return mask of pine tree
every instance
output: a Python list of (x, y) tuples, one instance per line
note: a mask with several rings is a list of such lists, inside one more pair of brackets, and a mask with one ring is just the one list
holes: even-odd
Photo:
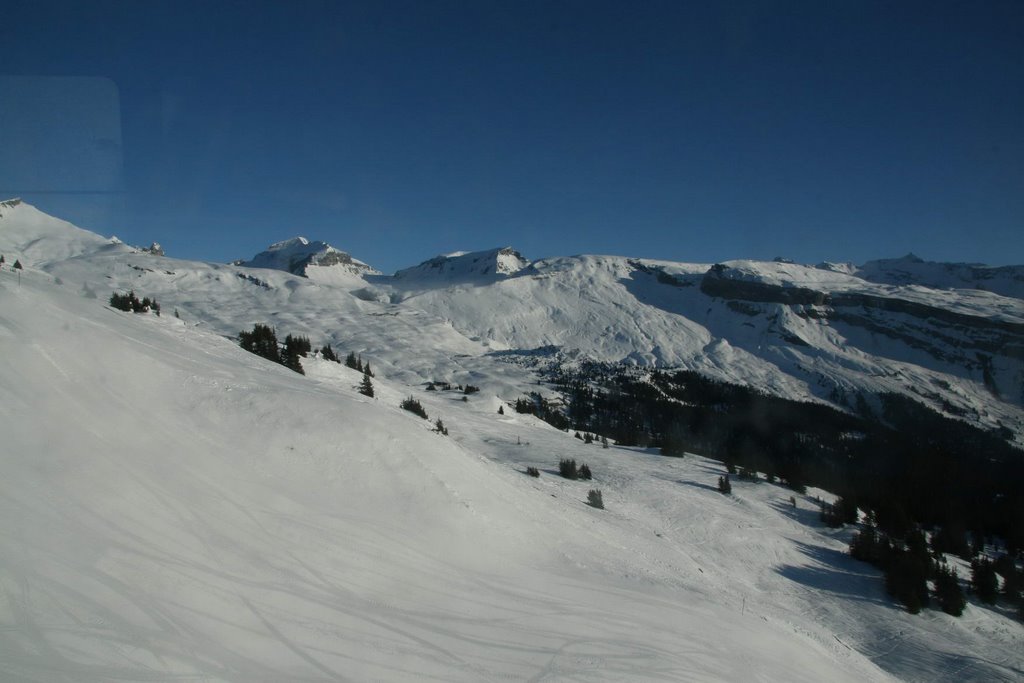
[(350, 368), (355, 369), (359, 369), (357, 358), (354, 352), (350, 352), (346, 357), (345, 361), (345, 365)]
[(448, 434), (448, 430), (445, 426), (442, 420), (438, 418), (435, 423), (435, 431), (440, 434), (447, 436)]
[(428, 419), (428, 415), (427, 413), (419, 401), (410, 396), (399, 404), (401, 408), (417, 415), (424, 419)]
[(979, 558), (971, 563), (971, 580), (972, 586), (979, 599), (983, 602), (989, 604), (995, 604), (998, 593), (998, 581), (994, 565), (991, 561), (985, 558)]
[(321, 356), (324, 360), (336, 362), (340, 362), (338, 357), (334, 351), (329, 343), (324, 346), (320, 349)]
[(576, 480), (578, 477), (578, 473), (577, 464), (574, 459), (561, 459), (559, 465), (559, 474), (566, 479)]
[(499, 405), (498, 412), (499, 415), (505, 415), (504, 410), (502, 405)]
[(301, 354), (293, 347), (289, 348), (287, 345), (281, 357), (281, 364), (299, 374), (305, 374), (299, 359)]
[(239, 332), (239, 345), (245, 350), (278, 363), (282, 362), (281, 356), (274, 330), (267, 325), (256, 323), (252, 332)]
[(5, 259), (3, 255), (1, 253), (0, 255), (0, 270), (5, 262)]
[(887, 563), (885, 579), (887, 592), (905, 605), (911, 614), (918, 614), (923, 607), (927, 606), (929, 600), (927, 582), (929, 570), (929, 559), (915, 556), (911, 551), (905, 549), (893, 548)]
[(591, 489), (588, 493), (588, 505), (598, 509), (604, 509), (602, 492), (598, 489)]
[(364, 374), (362, 381), (358, 390), (360, 394), (369, 397), (374, 397), (374, 389), (369, 375)]
[(944, 566), (939, 568), (935, 579), (936, 595), (940, 608), (945, 612), (953, 616), (961, 616), (966, 605), (966, 601), (955, 570)]
[(290, 334), (286, 336), (285, 343), (286, 352), (293, 355), (305, 357), (312, 349), (310, 341), (306, 336), (294, 336)]
[(363, 369), (364, 375), (368, 377), (374, 377), (374, 374), (371, 369), (369, 361), (367, 361)]
[(13, 265), (13, 269), (18, 270), (22, 270), (23, 268), (21, 263), (20, 262), (17, 258)]
[(602, 448), (606, 449), (609, 448), (609, 444), (608, 440), (606, 436), (602, 436), (601, 439)]
[(731, 494), (731, 484), (728, 473), (725, 475), (719, 477), (718, 484), (718, 489), (721, 493), (726, 494)]

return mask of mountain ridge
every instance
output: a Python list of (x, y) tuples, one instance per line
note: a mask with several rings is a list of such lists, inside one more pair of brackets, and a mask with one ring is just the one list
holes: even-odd
[[(439, 256), (390, 276), (342, 263), (324, 267), (304, 258), (342, 252), (324, 243), (295, 238), (264, 252), (275, 269), (211, 264), (177, 261), (117, 244), (40, 213), (12, 232), (10, 218), (0, 218), (0, 248), (14, 254), (19, 244), (33, 244), (40, 267), (90, 289), (136, 288), (230, 336), (260, 319), (294, 320), (298, 331), (342, 345), (354, 344), (379, 358), (383, 369), (412, 381), (427, 382), (456, 368), (470, 383), (493, 381), (498, 394), (511, 390), (487, 355), (555, 346), (569, 355), (644, 367), (678, 367), (787, 398), (823, 402), (850, 411), (874, 395), (895, 391), (923, 402), (937, 412), (992, 430), (1010, 430), (1017, 445), (1024, 444), (1024, 302), (982, 289), (936, 289), (919, 285), (870, 282), (845, 269), (746, 260), (693, 264), (612, 256), (550, 257), (529, 261), (509, 247)], [(35, 232), (42, 220), (51, 237), (65, 229), (77, 246), (44, 258)]]

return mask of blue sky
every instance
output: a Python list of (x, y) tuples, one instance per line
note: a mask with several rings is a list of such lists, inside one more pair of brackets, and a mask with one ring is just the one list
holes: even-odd
[(81, 225), (135, 243), (161, 242), (172, 256), (221, 261), (250, 256), (270, 243), (299, 234), (329, 242), (389, 273), (443, 252), (512, 245), (529, 257), (599, 252), (697, 262), (782, 256), (802, 262), (865, 260), (914, 253), (931, 260), (1024, 263), (1024, 2), (529, 2), (173, 2), (15, 2), (5, 6), (0, 63), (0, 189)]

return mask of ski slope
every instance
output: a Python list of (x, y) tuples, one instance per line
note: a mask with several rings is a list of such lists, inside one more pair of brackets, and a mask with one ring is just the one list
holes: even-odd
[[(888, 601), (875, 571), (844, 556), (845, 536), (823, 531), (810, 496), (789, 505), (789, 492), (773, 485), (736, 483), (729, 498), (713, 490), (721, 465), (696, 456), (674, 460), (635, 450), (587, 445), (528, 416), (497, 414), (496, 395), (423, 391), (420, 384), (378, 377), (374, 400), (355, 392), (360, 375), (338, 364), (307, 358), (305, 377), (246, 353), (207, 326), (173, 317), (121, 313), (76, 285), (29, 266), (19, 282), (9, 268), (0, 272), (0, 517), (0, 670), (5, 681), (333, 681), (337, 680), (546, 681), (749, 681), (1016, 680), (1024, 670), (1021, 625), (973, 604), (959, 621), (938, 612), (911, 617)], [(591, 464), (595, 482), (569, 482), (553, 475), (562, 456)], [(430, 423), (396, 408), (410, 394), (450, 428), (449, 438), (432, 433)], [(594, 510), (584, 503), (589, 487), (602, 489), (607, 510)], [(539, 480), (521, 474), (528, 464), (543, 470)]]

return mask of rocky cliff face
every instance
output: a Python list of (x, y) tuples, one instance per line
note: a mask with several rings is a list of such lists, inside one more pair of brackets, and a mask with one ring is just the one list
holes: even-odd
[[(709, 296), (726, 300), (727, 307), (734, 312), (752, 315), (761, 311), (750, 304), (774, 304), (786, 307), (801, 318), (820, 320), (839, 331), (846, 339), (863, 338), (869, 341), (883, 337), (914, 350), (922, 351), (940, 363), (959, 367), (968, 375), (980, 376), (993, 394), (1018, 405), (1024, 404), (1024, 389), (1021, 385), (1024, 356), (1024, 321), (1008, 316), (991, 316), (991, 310), (972, 312), (962, 306), (960, 310), (904, 298), (900, 288), (854, 291), (847, 284), (835, 291), (753, 279), (747, 274), (717, 263), (701, 279), (701, 291)], [(801, 337), (789, 335), (786, 341), (806, 346)], [(1024, 314), (1024, 303), (1017, 307)]]

